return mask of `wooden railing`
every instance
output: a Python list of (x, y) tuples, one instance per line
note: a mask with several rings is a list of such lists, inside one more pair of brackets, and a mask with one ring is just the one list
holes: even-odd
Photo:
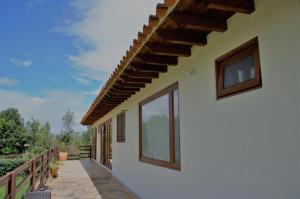
[(80, 146), (79, 149), (80, 150), (75, 153), (70, 153), (68, 156), (68, 160), (72, 160), (87, 159), (91, 159), (91, 146)]
[(33, 159), (25, 163), (13, 171), (8, 173), (3, 177), (0, 178), (0, 198), (9, 199), (21, 198), (22, 196), (19, 194), (25, 194), (22, 192), (34, 191), (38, 189), (44, 185), (46, 180), (49, 176), (49, 171), (48, 166), (50, 161), (58, 158), (58, 152), (57, 148), (53, 148), (46, 151), (41, 154)]

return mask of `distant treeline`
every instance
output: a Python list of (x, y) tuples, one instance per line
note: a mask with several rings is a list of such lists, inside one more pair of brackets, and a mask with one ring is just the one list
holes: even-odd
[(91, 128), (89, 128), (85, 131), (80, 132), (76, 132), (73, 128), (74, 124), (74, 116), (73, 112), (69, 111), (62, 117), (62, 130), (59, 134), (55, 134), (51, 133), (51, 127), (49, 122), (42, 124), (39, 120), (35, 119), (30, 120), (25, 123), (19, 112), (17, 108), (9, 108), (0, 112), (0, 158), (2, 155), (17, 154), (21, 154), (29, 151), (35, 154), (40, 152), (48, 148), (57, 146), (63, 149), (68, 146), (90, 145), (90, 138)]

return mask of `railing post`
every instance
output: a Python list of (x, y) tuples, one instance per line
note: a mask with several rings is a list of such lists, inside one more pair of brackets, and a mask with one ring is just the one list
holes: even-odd
[(15, 190), (16, 186), (16, 174), (13, 170), (13, 172), (11, 172), (11, 178), (9, 191), (10, 195), (10, 199), (15, 199), (16, 193), (15, 194), (16, 188)]
[(46, 164), (47, 168), (47, 172), (46, 177), (48, 180), (49, 174), (49, 166), (50, 160), (51, 150), (48, 150), (47, 153), (47, 166)]
[(89, 155), (91, 161), (92, 159), (92, 147), (90, 145), (89, 150), (90, 148), (90, 154)]
[(41, 167), (40, 176), (41, 174), (40, 179), (39, 189), (40, 188), (41, 188), (45, 186), (44, 182), (45, 176), (44, 169), (45, 171), (45, 154), (46, 153), (42, 154), (41, 161)]
[(36, 160), (35, 157), (32, 161), (31, 166), (31, 174), (32, 172), (31, 184), (32, 188), (31, 189), (32, 192), (35, 191), (35, 187), (36, 179), (35, 181), (36, 171)]

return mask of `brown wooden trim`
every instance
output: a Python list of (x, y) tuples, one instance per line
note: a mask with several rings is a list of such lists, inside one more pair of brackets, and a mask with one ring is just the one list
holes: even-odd
[[(177, 170), (181, 170), (180, 164), (175, 163), (175, 151), (174, 146), (175, 148), (174, 137), (174, 104), (173, 91), (177, 89), (178, 89), (178, 82), (175, 83), (161, 90), (147, 98), (143, 100), (139, 103), (139, 161), (159, 166)], [(143, 156), (142, 135), (142, 106), (149, 103), (158, 98), (163, 96), (168, 95), (169, 104), (168, 102), (169, 109), (169, 135), (170, 141), (169, 139), (170, 147), (169, 145), (170, 155), (170, 161), (164, 161), (147, 157)]]
[(173, 163), (166, 161), (159, 160), (146, 157), (142, 157), (141, 155), (140, 160), (140, 161), (146, 163), (158, 166), (167, 168), (176, 170), (180, 171), (181, 170), (181, 166), (178, 164)]
[(157, 33), (163, 41), (168, 41), (168, 43), (178, 44), (185, 45), (190, 45), (205, 46), (207, 43), (207, 39), (205, 34), (203, 34), (203, 31), (188, 30), (182, 29), (179, 29), (175, 30), (158, 30)]
[(143, 105), (144, 105), (154, 100), (155, 99), (160, 97), (166, 94), (170, 91), (170, 89), (174, 90), (174, 89), (178, 88), (178, 82), (177, 82), (175, 83), (174, 83), (171, 85), (159, 91), (154, 94), (143, 100), (138, 104)]
[[(129, 84), (124, 81), (120, 81), (122, 76), (129, 70), (134, 70), (140, 72), (167, 72), (167, 65), (174, 65), (178, 64), (174, 60), (153, 58), (153, 57), (142, 60), (138, 55), (142, 54), (171, 56), (176, 56), (186, 57), (191, 55), (191, 47), (196, 45), (201, 46), (206, 45), (207, 41), (207, 36), (212, 31), (217, 31), (222, 32), (227, 30), (227, 20), (237, 12), (248, 13), (252, 13), (255, 9), (255, 4), (254, 0), (164, 0), (164, 4), (158, 4), (156, 8), (156, 14), (149, 17), (148, 24), (143, 26), (143, 31), (138, 32), (137, 37), (133, 39), (133, 43), (126, 52), (113, 72), (80, 122), (85, 125), (91, 125), (106, 114), (104, 112), (100, 112), (96, 109), (106, 109), (111, 110), (115, 107), (109, 107), (105, 105), (98, 106), (113, 87), (118, 86), (125, 89), (132, 88), (144, 88), (145, 84)], [(152, 63), (151, 65), (140, 65), (132, 66), (133, 62)], [(136, 81), (136, 79), (126, 79), (129, 81)], [(135, 78), (131, 74), (126, 77)], [(147, 79), (148, 77), (136, 76)], [(148, 80), (137, 80), (140, 81), (150, 81)], [(161, 68), (155, 65), (161, 65)]]
[[(112, 118), (111, 118), (100, 124), (101, 126), (101, 141), (100, 152), (101, 150), (100, 158), (100, 162), (106, 167), (111, 170), (112, 169), (112, 165), (109, 160), (110, 160), (110, 150), (112, 156), (112, 139), (113, 135), (112, 128)], [(111, 137), (110, 139), (109, 131), (111, 131)]]
[[(256, 37), (234, 49), (215, 60), (216, 80), (216, 86), (217, 100), (227, 97), (245, 92), (262, 87), (261, 71), (260, 67), (259, 48), (258, 41), (258, 37)], [(227, 88), (224, 88), (224, 72), (225, 68), (236, 62), (241, 60), (252, 54), (256, 55), (255, 56), (255, 75), (254, 79), (250, 80), (231, 86)]]
[(217, 19), (211, 18), (207, 18), (191, 15), (185, 14), (181, 14), (175, 13), (177, 14), (173, 14), (171, 17), (179, 26), (183, 26), (187, 28), (192, 29), (206, 31), (212, 31), (223, 32), (227, 30), (227, 24), (226, 20)]
[(120, 112), (122, 113), (117, 114), (117, 141), (118, 143), (125, 142), (126, 136), (125, 131), (126, 133), (126, 117), (125, 112)]
[(255, 9), (254, 4), (254, 0), (245, 0), (233, 1), (229, 3), (227, 2), (216, 0), (209, 0), (207, 3), (207, 8), (212, 9), (224, 11), (237, 12), (249, 14), (253, 12)]

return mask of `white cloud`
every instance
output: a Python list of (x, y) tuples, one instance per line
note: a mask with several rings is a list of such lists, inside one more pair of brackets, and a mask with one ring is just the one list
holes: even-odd
[(87, 91), (82, 92), (82, 94), (90, 96), (97, 96), (100, 90), (101, 89), (95, 89), (97, 90)]
[(5, 77), (0, 77), (0, 86), (5, 86), (14, 85), (18, 83), (18, 80)]
[(61, 121), (62, 116), (69, 110), (73, 111), (75, 116), (75, 130), (81, 130), (85, 128), (80, 125), (80, 120), (83, 115), (88, 107), (85, 103), (87, 96), (80, 94), (59, 90), (54, 90), (48, 91), (42, 96), (33, 96), (26, 93), (7, 90), (0, 90), (0, 97), (1, 101), (0, 106), (0, 111), (10, 107), (18, 108), (21, 114), (26, 121), (32, 118), (39, 119), (42, 123), (49, 121), (52, 128), (52, 132), (57, 133), (61, 131), (62, 122)]
[(14, 58), (11, 58), (10, 61), (11, 63), (17, 66), (27, 68), (27, 67), (31, 67), (33, 63), (31, 60), (18, 60)]
[(83, 84), (87, 85), (91, 84), (91, 81), (84, 77), (79, 76), (75, 76), (71, 78), (73, 78), (73, 79)]
[[(137, 32), (142, 29), (143, 24), (147, 23), (149, 14), (155, 13), (155, 7), (157, 3), (162, 2), (162, 0), (123, 0), (125, 1), (115, 0), (104, 1), (98, 0), (88, 0), (84, 1), (80, 0), (74, 0), (70, 5), (72, 12), (67, 14), (65, 21), (69, 22), (65, 24), (66, 28), (58, 28), (75, 37), (75, 41), (79, 50), (77, 54), (67, 55), (69, 61), (73, 62), (79, 71), (80, 74), (84, 73), (88, 78), (98, 80), (105, 80), (116, 66), (131, 44), (133, 39), (137, 37)], [(87, 44), (90, 48), (86, 48)], [(78, 43), (78, 38), (80, 42)]]

